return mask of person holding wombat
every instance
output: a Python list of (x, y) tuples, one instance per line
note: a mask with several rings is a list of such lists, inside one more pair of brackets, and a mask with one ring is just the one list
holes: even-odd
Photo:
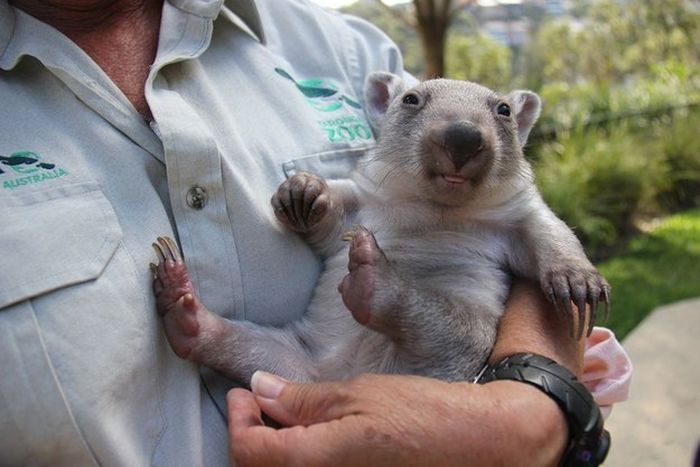
[[(520, 90), (504, 96), (473, 83), (434, 79), (409, 88), (398, 75), (380, 72), (369, 75), (363, 101), (379, 136), (378, 143), (359, 164), (360, 168), (348, 179), (326, 181), (312, 173), (298, 172), (280, 185), (271, 202), (279, 221), (300, 235), (326, 263), (309, 308), (301, 320), (273, 328), (242, 321), (229, 321), (208, 310), (199, 300), (174, 240), (161, 237), (154, 247), (161, 261), (152, 267), (159, 312), (164, 316), (167, 337), (177, 355), (207, 366), (234, 380), (257, 386), (261, 369), (295, 381), (342, 381), (368, 373), (415, 374), (454, 382), (475, 380), (491, 352), (511, 281), (509, 273), (536, 280), (570, 322), (571, 337), (592, 333), (594, 316), (585, 321), (586, 305), (595, 313), (599, 299), (608, 307), (610, 288), (586, 257), (575, 235), (545, 206), (534, 185), (532, 172), (521, 151), (541, 109), (537, 94)], [(261, 407), (288, 424), (291, 420), (263, 403)], [(602, 436), (602, 416), (598, 412), (597, 433), (591, 433), (592, 439)], [(536, 356), (527, 356), (527, 368), (532, 371)], [(549, 376), (553, 363), (546, 362), (544, 375)], [(608, 439), (598, 455), (603, 460)], [(572, 300), (580, 314), (572, 315)], [(348, 253), (341, 239), (349, 241)]]
[[(362, 375), (349, 381), (299, 385), (260, 372), (253, 382), (254, 394), (241, 388), (229, 392), (231, 381), (177, 357), (168, 345), (152, 292), (150, 243), (156, 235), (177, 239), (164, 254), (183, 252), (198, 300), (227, 319), (280, 327), (303, 316), (322, 266), (310, 246), (278, 225), (268, 199), (284, 180), (304, 171), (332, 180), (343, 178), (374, 143), (362, 90), (366, 77), (377, 70), (404, 76), (398, 50), (378, 31), (362, 21), (327, 12), (305, 2), (258, 0), (213, 1), (69, 0), (0, 0), (0, 124), (2, 244), (0, 287), (0, 342), (3, 376), (0, 380), (0, 463), (4, 465), (227, 465), (230, 456), (241, 465), (427, 465), (551, 464), (561, 457), (568, 441), (567, 420), (555, 402), (536, 388), (503, 379), (482, 385), (412, 376)], [(580, 373), (583, 342), (569, 338), (569, 320), (558, 316), (534, 285), (519, 281), (511, 291), (490, 361), (526, 350), (550, 357)], [(293, 428), (277, 430), (260, 425), (260, 406), (274, 419)]]

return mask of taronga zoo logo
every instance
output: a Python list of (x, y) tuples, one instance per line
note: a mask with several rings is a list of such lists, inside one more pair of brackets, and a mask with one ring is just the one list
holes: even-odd
[(297, 80), (293, 78), (290, 74), (278, 66), (275, 70), (279, 75), (291, 81), (304, 96), (308, 104), (317, 110), (324, 112), (332, 112), (346, 105), (359, 110), (362, 109), (361, 104), (341, 93), (336, 84), (328, 80), (320, 78)]
[(293, 83), (296, 88), (304, 97), (308, 105), (317, 111), (327, 113), (338, 111), (343, 109), (352, 111), (339, 114), (328, 115), (322, 120), (318, 121), (320, 128), (324, 131), (329, 142), (333, 143), (362, 144), (372, 140), (373, 136), (368, 124), (364, 117), (361, 104), (342, 92), (337, 84), (329, 80), (321, 78), (301, 79), (296, 79), (283, 69), (276, 67), (274, 72)]
[[(8, 156), (0, 155), (0, 179), (3, 183), (3, 189), (15, 189), (27, 185), (41, 183), (53, 179), (68, 175), (68, 172), (52, 163), (42, 160), (41, 156), (31, 151), (17, 151)], [(9, 179), (2, 179), (13, 174), (20, 176)]]

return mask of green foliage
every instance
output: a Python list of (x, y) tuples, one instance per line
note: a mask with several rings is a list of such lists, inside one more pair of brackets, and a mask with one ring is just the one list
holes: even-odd
[(466, 80), (477, 82), (493, 89), (507, 91), (511, 81), (511, 66), (512, 54), (509, 48), (502, 45), (482, 33), (468, 36), (451, 36), (448, 41), (446, 58), (447, 68), (446, 75), (453, 79)]
[[(697, 64), (700, 57), (696, 45), (700, 39), (700, 11), (692, 0), (658, 0), (623, 2), (612, 0), (604, 0), (596, 2), (591, 10), (589, 25), (593, 26), (582, 30), (583, 38), (596, 47), (594, 55), (605, 56), (606, 68), (603, 70), (606, 78), (618, 81), (629, 75), (645, 74), (652, 64), (667, 62)], [(601, 72), (600, 68), (593, 68), (592, 71)], [(593, 60), (593, 64), (599, 63)]]
[(695, 206), (700, 206), (700, 155), (698, 131), (700, 127), (700, 114), (689, 112), (683, 112), (675, 116), (673, 122), (668, 131), (662, 132), (659, 139), (663, 145), (667, 168), (667, 174), (669, 182), (665, 189), (660, 190), (659, 197), (662, 206), (668, 210), (689, 208)]
[(648, 77), (656, 66), (667, 68), (683, 64), (696, 71), (700, 60), (700, 53), (696, 45), (700, 40), (700, 10), (688, 0), (633, 0), (622, 2), (615, 0), (600, 0), (593, 3), (578, 23), (569, 20), (548, 22), (540, 29), (535, 39), (528, 48), (529, 83), (538, 86), (544, 83), (559, 82), (575, 84), (583, 81), (606, 85), (626, 82), (632, 77)]
[(639, 78), (620, 84), (607, 84), (583, 81), (572, 84), (565, 81), (553, 81), (543, 86), (539, 92), (545, 104), (540, 122), (544, 126), (569, 128), (612, 115), (639, 113), (662, 108), (687, 106), (696, 103), (700, 103), (700, 74), (692, 74), (690, 66), (667, 62), (652, 66), (647, 78)]
[(621, 128), (610, 131), (596, 129), (576, 132), (541, 147), (534, 168), (538, 185), (545, 200), (559, 216), (571, 226), (586, 246), (589, 254), (598, 257), (624, 237), (634, 230), (634, 218), (641, 212), (654, 210), (656, 196), (666, 182), (666, 164), (661, 146), (658, 142), (642, 140), (635, 134)]
[(677, 210), (700, 205), (700, 153), (698, 149), (699, 110), (683, 109), (679, 111), (641, 118), (625, 119), (613, 125), (595, 126), (559, 133), (557, 139), (531, 148), (533, 163), (538, 185), (545, 199), (557, 214), (573, 227), (591, 255), (601, 257), (609, 253), (636, 232), (636, 225), (641, 220)]
[(570, 21), (549, 21), (543, 25), (527, 49), (527, 84), (538, 90), (546, 103), (542, 120), (545, 125), (569, 127), (603, 118), (609, 114), (631, 113), (672, 106), (681, 106), (700, 102), (700, 49), (696, 46), (700, 41), (700, 10), (687, 0), (633, 0), (622, 2), (615, 0), (598, 0), (586, 6), (584, 15), (579, 23)]
[(700, 296), (700, 209), (669, 217), (650, 233), (639, 237), (633, 240), (624, 254), (596, 266), (612, 285), (612, 310), (608, 326), (615, 331), (618, 337), (622, 338), (656, 307), (682, 299)]

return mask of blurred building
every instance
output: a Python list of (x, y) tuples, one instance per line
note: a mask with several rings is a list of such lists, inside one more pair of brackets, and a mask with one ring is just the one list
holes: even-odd
[(471, 8), (471, 12), (476, 19), (481, 30), (501, 44), (514, 48), (519, 48), (527, 42), (538, 25), (544, 17), (561, 17), (568, 16), (572, 6), (573, 0), (479, 0), (476, 6)]

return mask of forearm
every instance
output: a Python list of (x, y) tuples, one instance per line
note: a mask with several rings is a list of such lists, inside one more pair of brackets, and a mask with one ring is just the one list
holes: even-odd
[[(563, 454), (568, 438), (568, 426), (562, 411), (552, 399), (535, 387), (516, 381), (493, 381), (485, 387), (497, 411), (493, 414), (484, 413), (485, 419), (490, 416), (500, 418), (500, 423), (493, 422), (489, 430), (480, 430), (485, 437), (498, 437), (502, 439), (501, 443), (489, 443), (486, 438), (483, 445), (496, 450), (492, 454), (499, 457), (508, 465), (515, 465), (514, 460), (519, 458), (522, 465), (556, 465)], [(514, 286), (499, 328), (497, 340), (488, 363), (493, 364), (512, 354), (526, 352), (536, 353), (551, 358), (577, 374), (582, 372), (584, 339), (577, 341), (569, 337), (568, 318), (562, 314), (555, 311), (553, 305), (547, 301), (535, 283), (519, 282)]]
[(583, 355), (585, 348), (585, 341), (581, 339), (577, 341), (569, 336), (569, 317), (555, 310), (553, 306), (544, 296), (536, 284), (526, 281), (518, 281), (514, 285), (506, 307), (506, 311), (499, 326), (497, 340), (489, 359), (491, 365), (510, 355), (523, 352), (529, 352), (543, 355), (552, 359), (563, 365), (579, 376), (583, 367)]

